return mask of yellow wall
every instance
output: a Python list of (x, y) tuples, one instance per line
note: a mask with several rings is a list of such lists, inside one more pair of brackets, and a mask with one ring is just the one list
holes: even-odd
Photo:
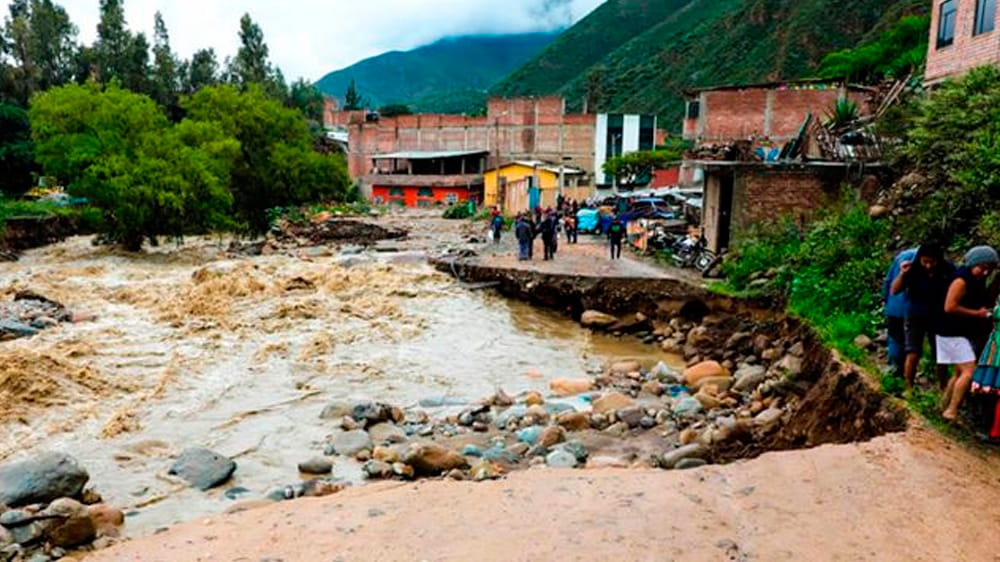
[[(508, 184), (531, 177), (535, 174), (534, 168), (516, 164), (511, 164), (502, 167), (498, 170), (492, 170), (485, 173), (484, 178), (485, 189), (484, 202), (486, 206), (495, 206), (501, 203), (499, 199), (499, 177), (505, 177)], [(541, 190), (558, 190), (559, 175), (551, 171), (538, 169), (538, 180)]]

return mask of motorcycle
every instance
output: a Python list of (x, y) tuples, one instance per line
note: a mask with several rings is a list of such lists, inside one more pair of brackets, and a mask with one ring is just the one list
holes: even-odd
[(677, 239), (671, 247), (672, 253), (672, 258), (676, 266), (682, 268), (689, 268), (694, 267), (699, 258), (705, 250), (706, 246), (704, 237), (694, 237), (686, 235)]

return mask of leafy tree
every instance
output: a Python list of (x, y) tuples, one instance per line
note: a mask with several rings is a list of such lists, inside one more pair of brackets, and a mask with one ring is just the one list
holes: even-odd
[(7, 50), (13, 63), (4, 69), (4, 90), (6, 98), (25, 106), (34, 93), (65, 83), (72, 78), (75, 53), (75, 38), (77, 31), (65, 10), (48, 0), (18, 0), (11, 3), (9, 16), (3, 28), (8, 39)]
[(984, 214), (1000, 205), (1000, 162), (996, 156), (1000, 147), (1000, 70), (992, 65), (975, 69), (960, 79), (946, 83), (917, 104), (917, 113), (907, 131), (902, 151), (905, 165), (913, 166), (928, 179), (927, 184), (931, 188), (904, 222), (903, 230), (909, 239), (919, 241), (928, 237), (942, 241), (968, 241), (990, 224), (981, 224)]
[(283, 100), (288, 97), (287, 86), (280, 70), (273, 68), (269, 60), (269, 49), (265, 41), (263, 32), (259, 25), (252, 20), (248, 13), (241, 18), (239, 35), (241, 45), (235, 57), (229, 64), (229, 80), (245, 89), (253, 84), (259, 85), (269, 96)]
[(186, 69), (184, 91), (191, 94), (205, 87), (216, 85), (220, 82), (219, 71), (219, 67), (214, 49), (202, 49), (194, 53), (191, 60), (188, 64)]
[(124, 13), (123, 0), (100, 0), (100, 21), (98, 25), (98, 38), (94, 45), (95, 59), (98, 70), (99, 81), (106, 83), (113, 79), (117, 79), (123, 82), (130, 67), (128, 60), (130, 53), (133, 49), (133, 38), (127, 29)]
[(134, 92), (146, 94), (151, 93), (149, 57), (150, 47), (145, 34), (139, 33), (132, 37), (127, 50), (124, 70), (124, 74), (121, 79), (123, 85)]
[(181, 87), (180, 63), (172, 51), (170, 45), (168, 32), (161, 13), (157, 12), (154, 19), (154, 30), (152, 96), (170, 117), (175, 120), (179, 118), (179, 95)]
[(301, 204), (326, 199), (343, 199), (349, 184), (345, 163), (341, 155), (321, 155), (312, 150), (312, 139), (305, 120), (298, 110), (288, 108), (264, 93), (261, 87), (251, 84), (243, 91), (231, 85), (205, 88), (181, 102), (191, 121), (209, 123), (240, 142), (241, 153), (232, 170), (231, 188), (234, 196), (236, 216), (252, 231), (262, 231), (268, 228), (266, 210), (276, 207)]
[(291, 84), (289, 98), (289, 105), (298, 109), (303, 113), (310, 122), (317, 125), (322, 123), (324, 100), (324, 96), (317, 86), (303, 79), (299, 79)]
[(873, 83), (886, 79), (901, 79), (911, 73), (918, 73), (922, 71), (927, 53), (930, 19), (926, 16), (906, 16), (890, 29), (879, 36), (877, 40), (854, 48), (841, 50), (828, 54), (822, 61), (817, 72), (819, 78), (842, 79), (865, 83)]
[(27, 111), (15, 106), (6, 104), (0, 104), (0, 196), (4, 195), (9, 196), (18, 195), (31, 188), (33, 181), (32, 173), (35, 169), (33, 149)]
[(367, 106), (368, 101), (359, 94), (355, 81), (352, 79), (345, 94), (344, 103), (344, 110), (349, 111), (355, 111), (363, 109)]
[(671, 137), (666, 145), (654, 151), (644, 151), (629, 153), (621, 156), (608, 159), (602, 168), (606, 174), (616, 178), (616, 182), (621, 185), (635, 185), (643, 183), (643, 180), (651, 179), (653, 171), (667, 166), (683, 159), (684, 153), (690, 147), (690, 143), (678, 137)]
[(59, 87), (40, 95), (33, 104), (30, 114), (38, 161), (46, 173), (67, 184), (71, 193), (87, 198), (102, 211), (105, 237), (137, 251), (145, 239), (155, 242), (158, 235), (178, 237), (186, 233), (231, 226), (227, 214), (233, 199), (227, 188), (231, 163), (238, 156), (239, 144), (212, 123), (183, 122), (173, 127), (150, 98), (110, 85), (105, 90), (95, 83)]

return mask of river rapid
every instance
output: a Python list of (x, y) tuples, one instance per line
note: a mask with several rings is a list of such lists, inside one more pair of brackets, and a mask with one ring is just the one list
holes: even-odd
[[(28, 253), (17, 263), (0, 263), (0, 299), (9, 299), (18, 290), (30, 289), (93, 318), (47, 330), (31, 338), (0, 343), (0, 463), (50, 449), (72, 453), (91, 473), (91, 483), (109, 502), (128, 511), (126, 534), (143, 535), (170, 524), (220, 512), (234, 502), (224, 491), (239, 486), (249, 491), (239, 499), (261, 498), (269, 488), (298, 481), (297, 463), (320, 455), (334, 422), (318, 418), (324, 404), (337, 399), (368, 398), (434, 414), (475, 402), (501, 388), (511, 394), (531, 389), (545, 390), (552, 378), (588, 376), (616, 357), (656, 356), (658, 347), (591, 333), (559, 314), (462, 287), (426, 264), (423, 250), (342, 252), (334, 248), (308, 248), (260, 257), (233, 257), (221, 240), (204, 238), (135, 255), (91, 245), (88, 238), (77, 238)], [(198, 445), (234, 458), (240, 466), (230, 484), (210, 493), (190, 490), (165, 474), (174, 454)], [(361, 484), (360, 465), (338, 459), (334, 475)]]

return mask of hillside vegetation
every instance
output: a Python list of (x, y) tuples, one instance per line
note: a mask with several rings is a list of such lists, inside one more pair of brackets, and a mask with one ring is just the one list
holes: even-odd
[(571, 108), (580, 109), (588, 96), (596, 109), (660, 114), (668, 124), (680, 124), (683, 92), (687, 88), (811, 77), (827, 54), (873, 40), (907, 14), (925, 15), (930, 4), (924, 0), (847, 0), (836, 2), (813, 0), (610, 0), (559, 38), (543, 52), (496, 85), (491, 92), (504, 95), (559, 93), (567, 97)]
[(485, 100), (485, 92), (495, 82), (539, 52), (557, 36), (557, 32), (507, 35), (486, 35), (446, 38), (429, 45), (405, 52), (394, 51), (364, 60), (344, 69), (328, 74), (316, 83), (323, 93), (342, 99), (353, 79), (359, 92), (373, 108), (388, 104), (408, 104), (421, 111), (438, 111), (459, 112), (473, 109)]

